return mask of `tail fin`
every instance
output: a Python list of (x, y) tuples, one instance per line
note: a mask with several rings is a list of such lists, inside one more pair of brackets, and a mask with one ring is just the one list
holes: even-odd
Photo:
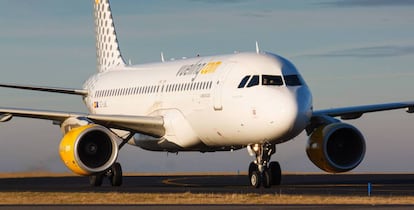
[(109, 70), (114, 67), (121, 66), (125, 66), (125, 63), (120, 51), (113, 19), (111, 10), (109, 0), (93, 0), (94, 2), (95, 31), (96, 35), (96, 42), (97, 64), (97, 68), (98, 72), (104, 72)]

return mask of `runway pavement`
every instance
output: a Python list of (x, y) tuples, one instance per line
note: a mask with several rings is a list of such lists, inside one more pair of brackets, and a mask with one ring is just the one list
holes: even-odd
[(91, 187), (89, 186), (87, 177), (75, 177), (71, 176), (63, 177), (45, 177), (23, 178), (4, 178), (0, 179), (0, 192), (23, 192), (27, 191), (36, 192), (104, 192), (155, 193), (177, 193), (181, 192), (204, 193), (262, 193), (302, 195), (362, 195), (366, 196), (368, 192), (368, 183), (371, 183), (371, 195), (379, 196), (398, 195), (414, 195), (414, 174), (346, 174), (334, 175), (312, 174), (289, 174), (283, 176), (281, 185), (266, 189), (263, 188), (257, 189), (252, 188), (249, 184), (247, 176), (243, 175), (163, 175), (150, 176), (142, 175), (124, 177), (123, 187), (112, 187), (106, 179), (102, 187)]

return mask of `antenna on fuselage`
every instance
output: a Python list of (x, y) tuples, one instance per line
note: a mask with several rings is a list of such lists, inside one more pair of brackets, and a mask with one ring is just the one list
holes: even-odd
[(259, 44), (258, 46), (258, 41), (256, 41), (256, 53), (259, 54), (260, 53)]
[(162, 51), (161, 53), (161, 61), (164, 62), (165, 62), (164, 55)]

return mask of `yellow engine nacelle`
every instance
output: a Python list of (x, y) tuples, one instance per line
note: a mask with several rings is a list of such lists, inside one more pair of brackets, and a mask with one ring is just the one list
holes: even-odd
[(102, 172), (111, 167), (116, 160), (118, 155), (117, 137), (108, 129), (102, 126), (94, 124), (90, 124), (72, 129), (67, 133), (65, 135), (61, 141), (59, 149), (60, 156), (65, 165), (73, 172), (80, 175), (90, 175), (96, 173)]
[(309, 159), (317, 166), (321, 169), (327, 172), (334, 173), (345, 172), (353, 169), (358, 166), (364, 157), (366, 148), (364, 138), (358, 129), (348, 124), (342, 123), (331, 123), (333, 124), (324, 125), (316, 128), (309, 138), (306, 150)]

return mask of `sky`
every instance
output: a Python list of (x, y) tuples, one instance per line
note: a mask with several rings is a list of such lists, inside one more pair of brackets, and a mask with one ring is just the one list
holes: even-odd
[[(178, 0), (174, 1), (148, 0), (113, 0), (111, 3), (121, 49), (125, 58), (135, 64), (160, 61), (160, 52), (164, 53), (165, 59), (248, 51), (255, 51), (255, 41), (258, 41), (261, 50), (276, 53), (292, 61), (302, 74), (312, 91), (315, 109), (404, 101), (414, 101), (412, 91), (414, 76), (414, 0), (294, 0), (290, 1), (274, 0)], [(61, 87), (80, 88), (85, 80), (95, 72), (96, 66), (92, 1), (78, 0), (0, 0), (0, 83), (30, 84)], [(414, 116), (401, 110), (363, 115), (361, 119), (346, 122), (359, 128), (366, 138), (367, 149), (365, 159), (353, 172), (414, 172), (413, 151), (414, 145)], [(58, 146), (62, 135), (58, 126), (53, 125), (50, 121), (16, 118), (9, 122), (0, 124), (0, 172), (38, 171), (68, 172), (59, 157)], [(126, 146), (121, 150), (119, 158), (125, 172), (141, 172), (246, 171), (253, 158), (244, 150), (203, 154), (194, 152), (173, 154), (150, 152), (131, 146)], [(18, 90), (0, 89), (0, 107), (10, 107), (87, 112), (80, 97)], [(305, 151), (307, 136), (302, 134), (291, 141), (277, 146), (277, 153), (271, 158), (280, 162), (283, 172), (322, 172), (307, 159)]]

